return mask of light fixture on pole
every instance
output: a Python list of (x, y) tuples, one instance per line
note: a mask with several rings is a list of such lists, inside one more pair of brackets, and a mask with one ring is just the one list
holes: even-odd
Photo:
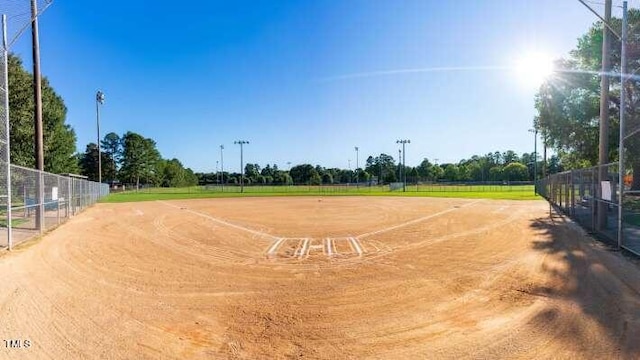
[(221, 164), (221, 190), (224, 191), (224, 170), (223, 155), (224, 145), (220, 145), (220, 154), (221, 158), (220, 162)]
[(102, 184), (102, 175), (101, 160), (100, 137), (100, 105), (104, 104), (105, 97), (102, 91), (98, 90), (96, 94), (96, 112), (97, 134), (97, 138), (98, 160), (98, 182)]
[(244, 180), (243, 182), (244, 174), (243, 155), (243, 145), (248, 144), (249, 144), (249, 141), (242, 140), (241, 140), (234, 141), (234, 144), (238, 144), (240, 145), (241, 153), (241, 159), (240, 157), (241, 163), (241, 175), (240, 179), (241, 189), (241, 193), (245, 192), (244, 191)]
[(403, 139), (401, 140), (397, 140), (396, 143), (398, 144), (402, 144), (402, 173), (404, 176), (402, 180), (403, 182), (403, 192), (406, 192), (406, 154), (405, 145), (411, 142), (407, 139)]
[(357, 188), (359, 188), (359, 147), (354, 147), (354, 148), (356, 152), (356, 171), (355, 169), (356, 176), (356, 180)]
[(537, 194), (537, 187), (536, 189), (537, 183), (537, 140), (538, 130), (539, 129), (535, 128), (533, 129), (529, 129), (528, 132), (530, 132), (534, 133), (534, 157), (533, 155), (534, 175), (533, 177), (534, 181), (534, 194)]

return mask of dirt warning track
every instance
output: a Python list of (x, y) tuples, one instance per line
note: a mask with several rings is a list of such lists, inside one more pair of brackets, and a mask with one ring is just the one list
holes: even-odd
[(286, 197), (194, 200), (95, 205), (39, 241), (0, 257), (0, 359), (129, 358), (147, 359), (226, 358), (234, 359), (291, 358), (379, 358), (542, 358), (640, 358), (640, 270), (636, 263), (604, 248), (562, 217), (550, 216), (545, 201), (507, 201), (413, 198), (353, 197)]

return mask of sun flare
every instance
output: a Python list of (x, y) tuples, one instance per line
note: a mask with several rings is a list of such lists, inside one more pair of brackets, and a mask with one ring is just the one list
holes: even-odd
[(516, 64), (515, 69), (517, 75), (525, 85), (532, 86), (539, 86), (554, 72), (553, 60), (551, 56), (543, 53), (528, 53), (521, 57)]

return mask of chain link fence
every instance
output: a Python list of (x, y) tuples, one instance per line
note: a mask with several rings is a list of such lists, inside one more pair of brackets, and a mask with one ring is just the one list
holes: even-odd
[[(0, 231), (0, 235), (8, 239), (6, 245), (8, 247), (21, 242), (33, 236), (56, 227), (84, 209), (94, 204), (101, 198), (109, 194), (109, 185), (86, 180), (73, 175), (66, 176), (53, 174), (23, 167), (11, 165), (10, 170), (11, 183), (10, 196), (4, 198), (5, 202), (1, 204), (2, 208), (11, 210), (1, 212), (0, 223), (3, 227)], [(44, 195), (43, 201), (38, 201), (38, 185), (41, 181)], [(41, 219), (37, 218), (39, 207), (43, 209)], [(10, 207), (6, 202), (7, 199), (11, 199)], [(11, 231), (11, 236), (6, 232)]]
[[(312, 185), (304, 184), (276, 185), (244, 184), (244, 193), (358, 193), (403, 192), (402, 183), (396, 183), (381, 185), (369, 182), (358, 183)], [(437, 183), (407, 183), (405, 192), (484, 192), (488, 193), (495, 192), (520, 192), (533, 194), (534, 182), (447, 182)], [(227, 184), (223, 186), (218, 184), (205, 185), (179, 188), (157, 187), (150, 187), (144, 186), (137, 189), (135, 185), (121, 185), (114, 192), (131, 192), (155, 194), (160, 193), (221, 193), (238, 193), (242, 190), (239, 184)]]
[[(537, 192), (549, 201), (556, 209), (570, 217), (586, 229), (640, 256), (640, 198), (637, 199), (629, 189), (629, 184), (625, 181), (622, 194), (623, 199), (621, 212), (619, 208), (620, 201), (619, 170), (617, 162), (605, 165), (553, 174), (535, 184)], [(602, 181), (598, 181), (600, 169), (605, 174)], [(618, 218), (621, 213), (623, 218)]]

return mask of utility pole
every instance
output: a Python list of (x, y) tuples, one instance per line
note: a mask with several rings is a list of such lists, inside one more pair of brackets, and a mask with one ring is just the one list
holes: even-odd
[[(601, 81), (600, 113), (599, 136), (599, 141), (598, 184), (600, 188), (603, 181), (607, 181), (608, 175), (608, 170), (604, 165), (609, 162), (608, 153), (609, 123), (609, 93), (610, 81), (609, 77), (610, 65), (610, 32), (607, 26), (603, 26), (602, 64)], [(607, 227), (607, 204), (599, 200), (597, 209), (598, 211), (596, 229), (601, 230)], [(610, 24), (611, 18), (612, 0), (605, 0), (605, 7), (604, 24)]]
[(239, 144), (241, 149), (241, 159), (240, 157), (241, 163), (241, 176), (240, 180), (241, 186), (241, 193), (245, 192), (244, 191), (244, 180), (243, 182), (244, 174), (243, 155), (243, 145), (245, 144), (249, 144), (249, 142), (244, 140), (237, 140), (239, 141), (235, 141), (234, 144)]
[(39, 42), (37, 0), (31, 0), (32, 39), (33, 72), (34, 102), (35, 106), (34, 113), (34, 118), (35, 156), (36, 168), (39, 172), (37, 183), (37, 195), (36, 222), (36, 229), (42, 233), (44, 229), (44, 186), (42, 176), (44, 169), (43, 136), (42, 111), (42, 99), (41, 78), (40, 65)]
[(3, 129), (5, 132), (5, 144), (0, 144), (5, 152), (4, 156), (1, 160), (5, 162), (7, 196), (6, 201), (7, 239), (8, 249), (11, 250), (13, 245), (12, 241), (12, 210), (11, 205), (12, 201), (11, 186), (11, 175), (10, 142), (10, 133), (9, 114), (10, 110), (9, 106), (8, 85), (8, 62), (9, 48), (7, 36), (7, 18), (6, 14), (2, 14), (2, 64), (3, 68), (2, 79), (3, 96), (2, 103), (3, 101), (5, 128)]
[(617, 221), (618, 231), (618, 248), (622, 248), (624, 235), (623, 228), (623, 211), (624, 181), (625, 169), (624, 158), (625, 123), (626, 101), (626, 83), (627, 71), (626, 52), (627, 30), (627, 23), (628, 19), (627, 8), (628, 4), (626, 0), (623, 3), (623, 16), (621, 42), (621, 77), (620, 102), (619, 147), (619, 157), (618, 202), (618, 217)]
[(221, 144), (220, 147), (220, 151), (221, 161), (220, 159), (221, 167), (221, 191), (224, 191), (224, 170), (223, 155), (224, 145)]

